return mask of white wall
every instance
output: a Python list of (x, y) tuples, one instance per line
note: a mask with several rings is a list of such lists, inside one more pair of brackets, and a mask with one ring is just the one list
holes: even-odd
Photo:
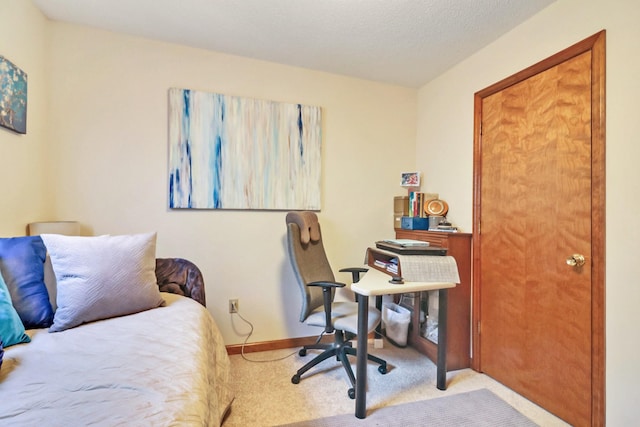
[[(286, 211), (168, 210), (167, 90), (171, 87), (189, 88), (233, 95), (322, 106), (323, 112), (323, 163), (321, 223), (333, 268), (363, 264), (366, 247), (376, 240), (393, 236), (393, 196), (404, 192), (399, 186), (400, 171), (413, 168), (417, 91), (137, 38), (56, 22), (51, 27), (51, 47), (46, 61), (50, 64), (50, 131), (47, 139), (56, 149), (50, 158), (55, 178), (55, 213), (61, 217), (80, 221), (88, 234), (158, 231), (158, 257), (177, 256), (195, 261), (205, 276), (208, 306), (220, 326), (227, 344), (241, 343), (248, 327), (229, 316), (227, 300), (238, 297), (241, 314), (256, 326), (251, 342), (312, 335), (319, 331), (299, 324), (300, 294), (292, 277), (284, 244)], [(338, 279), (346, 281), (350, 276), (342, 274)]]
[(47, 135), (47, 125), (48, 119), (46, 97), (47, 72), (44, 58), (47, 22), (40, 12), (28, 3), (9, 0), (0, 0), (0, 54), (27, 73), (28, 90), (27, 109), (27, 135), (21, 135), (0, 126), (0, 180), (3, 184), (0, 193), (0, 236), (24, 235), (27, 222), (37, 221), (48, 215), (46, 184), (48, 179), (44, 162), (50, 145)]
[(637, 102), (640, 97), (640, 24), (640, 4), (635, 0), (560, 0), (495, 42), (442, 75), (419, 90), (417, 140), (417, 167), (425, 172), (428, 190), (437, 192), (450, 203), (452, 220), (470, 232), (472, 221), (473, 103), (474, 93), (563, 49), (603, 29), (607, 30), (607, 130), (606, 153), (607, 196), (606, 319), (606, 358), (607, 424), (611, 426), (635, 425), (640, 417), (637, 388), (640, 383), (640, 369), (638, 365), (640, 345), (636, 326), (637, 309), (640, 304), (640, 288), (638, 284), (640, 265), (638, 261), (640, 234), (636, 216), (640, 209), (640, 170), (638, 166), (640, 123)]

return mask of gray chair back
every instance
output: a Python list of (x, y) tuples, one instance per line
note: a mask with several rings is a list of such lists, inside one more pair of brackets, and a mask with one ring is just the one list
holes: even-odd
[[(304, 322), (311, 312), (317, 308), (323, 306), (323, 292), (321, 287), (312, 287), (306, 285), (315, 281), (335, 281), (335, 277), (328, 260), (323, 245), (319, 224), (317, 224), (319, 237), (317, 240), (311, 239), (306, 243), (302, 243), (300, 226), (293, 222), (287, 222), (287, 242), (289, 257), (296, 279), (298, 285), (302, 295), (302, 303), (300, 315), (300, 322)], [(334, 291), (332, 294), (332, 301), (335, 294)]]

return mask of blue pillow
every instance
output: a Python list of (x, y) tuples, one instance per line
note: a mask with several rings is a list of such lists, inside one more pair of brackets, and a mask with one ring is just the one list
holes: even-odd
[(25, 236), (27, 237), (0, 238), (0, 272), (4, 278), (15, 309), (27, 329), (36, 328), (45, 328), (51, 326), (53, 319), (53, 312), (44, 280), (44, 264), (46, 256), (46, 248), (40, 236)]
[(29, 336), (25, 334), (25, 329), (17, 313), (12, 304), (10, 295), (6, 284), (1, 274), (0, 276), (0, 340), (5, 348), (6, 347), (20, 343), (29, 342), (30, 340)]

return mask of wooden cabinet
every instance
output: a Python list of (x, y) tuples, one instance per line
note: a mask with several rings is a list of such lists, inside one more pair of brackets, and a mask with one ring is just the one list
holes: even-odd
[[(447, 340), (447, 370), (455, 370), (470, 367), (471, 363), (471, 257), (471, 233), (454, 233), (420, 230), (395, 229), (396, 239), (413, 239), (429, 242), (431, 246), (447, 248), (447, 254), (455, 259), (458, 267), (461, 283), (454, 288), (449, 290), (447, 323), (448, 327)], [(422, 292), (414, 296), (412, 320), (408, 340), (411, 345), (433, 361), (437, 362), (437, 344), (423, 337), (421, 331), (421, 307), (423, 312), (426, 306), (427, 292)]]

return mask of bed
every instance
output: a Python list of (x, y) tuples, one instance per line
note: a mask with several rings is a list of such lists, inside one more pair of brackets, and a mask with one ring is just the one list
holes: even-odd
[(26, 329), (30, 341), (5, 348), (4, 359), (0, 372), (0, 426), (125, 426), (217, 426), (221, 424), (234, 398), (229, 379), (229, 361), (221, 334), (213, 318), (204, 306), (204, 286), (200, 272), (195, 265), (185, 259), (157, 259), (155, 272), (163, 304), (158, 307), (129, 314), (89, 322), (53, 333), (44, 328)]

